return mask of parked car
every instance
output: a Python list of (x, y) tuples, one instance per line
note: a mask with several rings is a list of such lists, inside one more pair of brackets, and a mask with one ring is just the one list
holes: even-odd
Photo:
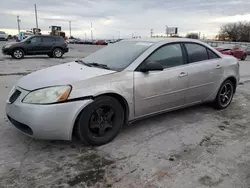
[(238, 60), (231, 56), (225, 56), (206, 44), (197, 40), (181, 38), (168, 38), (164, 40), (157, 38), (150, 39), (137, 39), (125, 40), (108, 46), (80, 60), (40, 70), (21, 78), (12, 89), (7, 100), (6, 109), (7, 116), (12, 124), (23, 133), (34, 138), (60, 140), (71, 140), (72, 135), (76, 135), (85, 143), (91, 145), (100, 145), (108, 143), (116, 137), (123, 125), (135, 120), (161, 113), (201, 103), (210, 102), (218, 109), (223, 109), (229, 106), (232, 100), (239, 81), (239, 67)]
[(104, 40), (98, 40), (98, 42), (97, 40), (95, 44), (98, 45), (107, 45), (107, 42)]
[(2, 31), (0, 31), (0, 41), (8, 41), (8, 37), (6, 33)]
[(14, 58), (16, 59), (20, 59), (24, 57), (26, 55), (39, 55), (46, 54), (50, 57), (61, 58), (64, 54), (68, 52), (68, 49), (67, 44), (62, 37), (58, 36), (57, 36), (35, 35), (37, 36), (32, 36), (28, 37), (20, 42), (7, 43), (7, 44), (2, 47), (2, 53), (6, 55), (10, 55)]
[(225, 44), (223, 45), (222, 45), (218, 47), (216, 47), (217, 50), (223, 54), (230, 55), (231, 55), (238, 59), (245, 60), (247, 56), (247, 54), (245, 50), (242, 46), (233, 44)]
[(247, 55), (250, 55), (250, 46), (244, 46), (243, 48), (246, 52)]

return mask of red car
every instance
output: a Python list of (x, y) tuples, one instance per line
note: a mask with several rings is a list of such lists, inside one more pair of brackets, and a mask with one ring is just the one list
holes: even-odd
[(107, 43), (103, 40), (98, 40), (98, 42), (97, 40), (95, 44), (98, 45), (107, 45)]
[(216, 47), (216, 51), (217, 50), (223, 54), (230, 55), (231, 55), (238, 59), (245, 60), (247, 56), (247, 53), (245, 49), (244, 51), (244, 48), (239, 45), (231, 44), (226, 44)]

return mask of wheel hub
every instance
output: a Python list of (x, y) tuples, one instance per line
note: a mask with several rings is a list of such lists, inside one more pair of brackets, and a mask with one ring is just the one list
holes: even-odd
[(228, 102), (229, 104), (232, 97), (233, 91), (232, 85), (230, 84), (226, 84), (222, 87), (220, 95), (220, 101), (223, 106), (229, 105), (228, 104)]
[(105, 107), (101, 108), (98, 108), (92, 115), (90, 119), (89, 127), (91, 132), (95, 135), (101, 137), (99, 136), (104, 136), (107, 131), (113, 127), (112, 124), (113, 123), (112, 120), (114, 115), (114, 111), (109, 107)]

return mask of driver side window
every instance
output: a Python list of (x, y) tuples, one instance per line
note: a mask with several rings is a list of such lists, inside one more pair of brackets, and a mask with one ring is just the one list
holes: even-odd
[(32, 44), (33, 43), (36, 43), (37, 42), (37, 38), (35, 37), (34, 37), (30, 40)]
[(30, 40), (32, 44), (39, 43), (41, 43), (41, 37), (34, 37)]
[(182, 52), (182, 49), (180, 44), (168, 44), (158, 49), (145, 60), (148, 61), (155, 61), (159, 63), (163, 66), (164, 69), (167, 68), (183, 65), (184, 64), (184, 60)]

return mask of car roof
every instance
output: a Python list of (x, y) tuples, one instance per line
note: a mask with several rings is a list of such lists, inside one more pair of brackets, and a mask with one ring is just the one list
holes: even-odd
[(58, 37), (63, 38), (61, 36), (47, 35), (32, 35), (32, 37), (38, 37), (36, 36), (41, 37), (53, 37), (60, 38)]
[(200, 41), (195, 39), (183, 38), (178, 38), (170, 37), (168, 38), (143, 38), (129, 39), (125, 39), (122, 41), (128, 41), (143, 42), (150, 42), (154, 43), (163, 42), (169, 43), (174, 42), (202, 42)]

